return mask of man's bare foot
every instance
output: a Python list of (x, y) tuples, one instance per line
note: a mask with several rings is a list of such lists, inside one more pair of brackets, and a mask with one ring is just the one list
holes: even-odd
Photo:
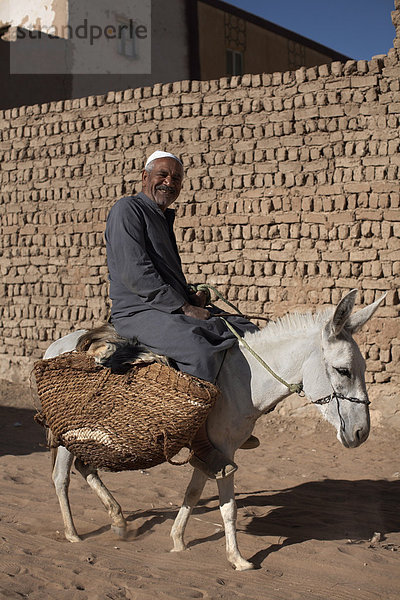
[(215, 448), (214, 448), (200, 457), (195, 453), (189, 462), (194, 467), (199, 469), (211, 479), (223, 479), (233, 474), (238, 468), (236, 464)]
[(260, 446), (260, 441), (256, 436), (252, 435), (250, 435), (248, 439), (240, 446), (240, 449), (254, 449)]

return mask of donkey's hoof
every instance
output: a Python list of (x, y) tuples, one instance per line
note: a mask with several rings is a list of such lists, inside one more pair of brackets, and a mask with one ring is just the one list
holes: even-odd
[(119, 537), (121, 539), (126, 539), (127, 535), (126, 526), (121, 526), (111, 525), (111, 529), (113, 533)]
[(178, 543), (180, 544), (175, 544), (173, 548), (169, 551), (172, 553), (175, 553), (185, 551), (187, 548), (185, 544), (183, 543)]
[(68, 541), (72, 543), (80, 542), (83, 540), (77, 534), (73, 534), (65, 532), (65, 536)]
[(253, 570), (254, 568), (254, 564), (244, 559), (240, 559), (242, 560), (232, 563), (233, 568), (238, 571), (242, 571)]

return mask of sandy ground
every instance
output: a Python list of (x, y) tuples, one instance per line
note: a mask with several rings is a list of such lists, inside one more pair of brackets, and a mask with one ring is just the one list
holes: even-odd
[[(170, 529), (189, 477), (190, 466), (161, 465), (147, 472), (105, 473), (103, 479), (121, 504), (129, 523), (130, 533), (126, 542), (115, 538), (110, 530), (108, 516), (79, 474), (73, 473), (71, 479), (71, 503), (78, 531), (85, 538), (81, 544), (71, 544), (64, 539), (60, 512), (50, 477), (50, 457), (44, 445), (43, 430), (34, 423), (27, 387), (0, 381), (0, 599), (68, 600), (103, 599), (122, 600), (187, 599), (196, 598), (242, 600), (398, 600), (400, 596), (400, 469), (398, 429), (379, 426), (373, 427), (369, 440), (358, 449), (345, 450), (336, 439), (334, 430), (319, 420), (313, 408), (300, 418), (288, 418), (276, 412), (261, 419), (256, 430), (263, 443), (257, 450), (237, 452), (237, 461), (240, 466), (236, 479), (238, 507), (238, 538), (243, 555), (254, 563), (256, 570), (236, 573), (226, 561), (222, 526), (214, 482), (207, 483), (203, 498), (187, 528), (188, 551), (177, 554), (171, 553)], [(380, 541), (370, 541), (376, 531), (381, 535)]]

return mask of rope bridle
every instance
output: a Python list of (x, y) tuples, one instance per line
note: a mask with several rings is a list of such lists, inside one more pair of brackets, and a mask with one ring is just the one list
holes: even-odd
[(271, 367), (252, 349), (240, 334), (238, 334), (231, 324), (224, 318), (220, 317), (225, 324), (228, 328), (235, 336), (246, 348), (258, 361), (271, 375), (281, 383), (289, 389), (289, 393), (296, 393), (300, 394), (303, 390), (303, 386), (302, 382), (293, 384), (287, 382), (273, 371)]
[[(287, 387), (289, 393), (296, 393), (304, 396), (303, 386), (303, 382), (295, 383), (288, 383), (276, 373), (273, 370), (249, 345), (245, 340), (222, 315), (229, 316), (225, 313), (221, 313), (221, 315), (214, 315), (219, 317), (238, 340), (258, 361), (274, 378)], [(367, 399), (361, 399), (354, 397), (348, 397), (334, 390), (333, 390), (331, 394), (316, 400), (310, 400), (311, 404), (322, 405), (327, 404), (336, 399), (339, 415), (341, 418), (339, 407), (339, 399), (348, 401), (353, 403), (362, 404), (368, 406), (371, 402)], [(205, 291), (208, 295), (208, 301), (210, 296), (210, 289), (215, 292), (217, 296), (237, 312), (241, 316), (245, 317), (233, 304), (226, 300), (216, 288), (207, 284), (199, 284), (195, 289)]]
[[(242, 336), (240, 336), (228, 321), (222, 317), (219, 318), (225, 323), (228, 328), (247, 349), (260, 363), (273, 377), (288, 388), (289, 393), (295, 393), (304, 395), (302, 382), (293, 384), (287, 382), (273, 371), (271, 367), (249, 346)], [(311, 404), (323, 405), (327, 404), (334, 400), (338, 401), (340, 399), (347, 400), (354, 403), (363, 404), (367, 406), (371, 403), (369, 400), (360, 399), (355, 397), (348, 397), (334, 390), (333, 390), (331, 394), (316, 400), (310, 400)]]
[(327, 404), (333, 400), (337, 400), (342, 399), (355, 403), (363, 404), (367, 406), (370, 405), (370, 401), (367, 399), (361, 399), (354, 397), (348, 397), (334, 390), (330, 395), (324, 397), (317, 400), (310, 400), (314, 404), (322, 405)]

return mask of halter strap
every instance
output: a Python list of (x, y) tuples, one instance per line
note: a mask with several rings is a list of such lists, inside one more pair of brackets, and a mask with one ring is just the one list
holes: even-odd
[(353, 397), (348, 397), (338, 392), (334, 391), (329, 395), (324, 397), (316, 400), (311, 400), (311, 403), (321, 405), (327, 404), (333, 400), (343, 399), (355, 403), (363, 404), (367, 406), (371, 404), (370, 400), (365, 400)]

